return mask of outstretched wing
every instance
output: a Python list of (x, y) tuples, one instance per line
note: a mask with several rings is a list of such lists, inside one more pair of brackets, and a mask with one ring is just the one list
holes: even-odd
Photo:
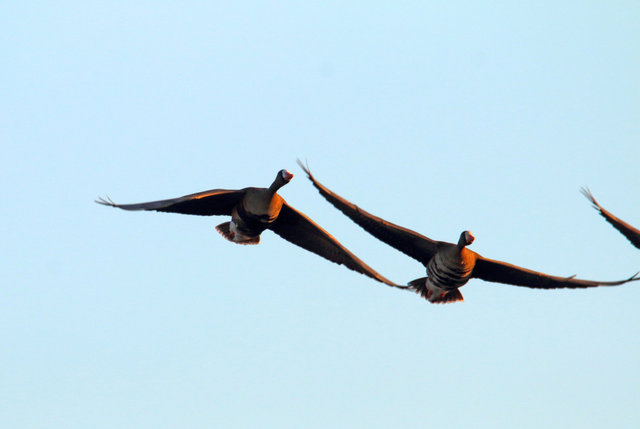
[(208, 216), (213, 215), (230, 215), (234, 206), (241, 200), (245, 193), (246, 189), (235, 190), (214, 189), (177, 198), (134, 204), (116, 204), (107, 197), (106, 199), (100, 198), (95, 202), (97, 203), (126, 210), (152, 210), (156, 211)]
[(284, 202), (277, 220), (268, 227), (286, 240), (335, 263), (345, 265), (346, 267), (390, 286), (406, 289), (406, 287), (398, 285), (382, 276), (344, 247), (331, 235), (305, 215)]
[(437, 251), (438, 242), (428, 238), (416, 232), (392, 223), (371, 214), (333, 192), (317, 181), (308, 169), (298, 159), (298, 163), (324, 198), (342, 212), (353, 221), (375, 237), (398, 250), (426, 265)]
[(588, 188), (580, 188), (583, 195), (590, 200), (594, 208), (598, 210), (601, 215), (615, 228), (620, 232), (636, 247), (640, 249), (640, 231), (627, 223), (618, 218), (600, 206)]
[(618, 281), (597, 281), (577, 279), (573, 276), (569, 277), (558, 277), (520, 267), (500, 261), (488, 259), (478, 255), (474, 269), (472, 272), (471, 277), (479, 278), (486, 281), (495, 282), (540, 289), (577, 288), (587, 288), (601, 286), (614, 286), (623, 284), (632, 281), (640, 280), (638, 273), (626, 279)]

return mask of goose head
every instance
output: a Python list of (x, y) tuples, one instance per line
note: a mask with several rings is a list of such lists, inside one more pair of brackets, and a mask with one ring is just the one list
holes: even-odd
[(280, 188), (290, 182), (294, 175), (287, 170), (283, 169), (278, 172), (276, 177), (274, 181), (268, 189), (272, 192), (276, 192)]
[(288, 183), (294, 176), (292, 173), (285, 169), (283, 169), (279, 171), (279, 174), (285, 182), (286, 183)]
[(474, 235), (470, 231), (466, 230), (461, 233), (457, 246), (461, 249), (471, 244), (472, 244), (475, 239)]

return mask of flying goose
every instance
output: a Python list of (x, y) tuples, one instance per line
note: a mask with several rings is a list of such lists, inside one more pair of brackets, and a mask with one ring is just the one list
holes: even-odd
[(600, 205), (596, 200), (588, 188), (581, 188), (581, 191), (584, 196), (590, 200), (594, 208), (598, 210), (601, 215), (616, 229), (624, 235), (635, 247), (640, 249), (640, 231), (618, 218), (602, 207)]
[(472, 278), (478, 278), (487, 281), (543, 289), (570, 288), (584, 288), (600, 286), (613, 286), (640, 279), (637, 274), (622, 281), (605, 282), (577, 279), (573, 277), (557, 277), (519, 267), (505, 262), (486, 258), (467, 248), (475, 239), (471, 231), (463, 231), (455, 244), (430, 239), (414, 231), (394, 224), (369, 213), (336, 194), (317, 181), (308, 169), (298, 160), (299, 164), (323, 197), (357, 224), (375, 237), (420, 262), (426, 267), (427, 277), (419, 278), (408, 283), (410, 289), (415, 291), (432, 303), (443, 303), (463, 301), (463, 296), (458, 289), (464, 285)]
[(260, 234), (268, 228), (288, 241), (335, 263), (344, 265), (348, 268), (391, 286), (406, 288), (395, 284), (375, 271), (339, 243), (335, 238), (305, 215), (287, 204), (283, 198), (277, 194), (278, 189), (287, 184), (293, 178), (293, 174), (284, 169), (279, 171), (273, 183), (267, 188), (249, 187), (237, 190), (215, 189), (176, 198), (136, 204), (117, 204), (109, 199), (98, 198), (95, 203), (127, 210), (150, 210), (203, 216), (220, 215), (231, 216), (231, 221), (216, 226), (217, 231), (226, 239), (238, 244), (259, 244)]

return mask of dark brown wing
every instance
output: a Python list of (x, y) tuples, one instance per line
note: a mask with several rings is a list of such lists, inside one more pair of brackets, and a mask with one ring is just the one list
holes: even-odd
[(577, 279), (573, 276), (569, 277), (558, 277), (530, 270), (500, 261), (488, 259), (478, 255), (477, 261), (471, 276), (477, 278), (487, 281), (541, 289), (576, 288), (585, 288), (601, 286), (614, 286), (623, 284), (631, 281), (640, 280), (637, 276), (638, 273), (624, 280), (607, 282)]
[(395, 284), (378, 273), (358, 258), (343, 246), (332, 236), (304, 214), (296, 210), (284, 202), (277, 220), (268, 227), (286, 240), (335, 263), (344, 265), (348, 268), (388, 285), (401, 288), (407, 288)]
[(107, 197), (107, 199), (100, 198), (95, 202), (105, 205), (115, 207), (126, 210), (150, 210), (185, 214), (209, 216), (210, 215), (231, 215), (232, 209), (242, 198), (245, 194), (246, 189), (234, 190), (214, 189), (177, 198), (134, 204), (116, 204)]
[(317, 181), (308, 169), (298, 159), (298, 163), (318, 190), (323, 197), (357, 224), (375, 237), (398, 250), (426, 265), (436, 252), (438, 246), (438, 242), (430, 239), (414, 231), (394, 224), (371, 214), (336, 194)]
[(635, 247), (640, 249), (640, 231), (627, 223), (618, 218), (600, 206), (588, 188), (581, 188), (581, 193), (590, 200), (594, 208), (598, 210), (601, 215), (615, 228), (625, 236)]

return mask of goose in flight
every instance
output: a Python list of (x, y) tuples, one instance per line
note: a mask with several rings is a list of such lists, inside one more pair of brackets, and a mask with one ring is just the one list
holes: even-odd
[(584, 196), (590, 200), (593, 206), (610, 224), (627, 238), (635, 247), (640, 249), (640, 231), (627, 223), (618, 218), (608, 211), (603, 208), (596, 200), (588, 188), (581, 188), (581, 191)]
[(217, 231), (226, 239), (238, 244), (258, 244), (263, 230), (269, 229), (288, 241), (335, 263), (344, 265), (348, 268), (390, 286), (406, 288), (395, 284), (375, 271), (338, 242), (335, 238), (309, 218), (289, 205), (277, 192), (293, 178), (293, 174), (284, 169), (279, 171), (273, 183), (267, 188), (249, 187), (237, 190), (215, 189), (170, 199), (134, 204), (117, 204), (109, 199), (98, 198), (97, 203), (126, 210), (147, 210), (204, 216), (219, 215), (231, 216), (231, 220), (216, 226)]
[(488, 281), (540, 289), (575, 288), (586, 288), (600, 286), (613, 286), (640, 279), (637, 274), (625, 280), (607, 282), (578, 279), (574, 277), (557, 277), (516, 266), (505, 262), (486, 258), (467, 248), (475, 239), (471, 231), (462, 231), (457, 244), (433, 240), (416, 232), (392, 223), (371, 214), (336, 194), (317, 181), (308, 168), (298, 160), (299, 164), (317, 189), (324, 198), (357, 224), (378, 239), (422, 263), (426, 268), (427, 276), (409, 282), (409, 289), (414, 290), (431, 303), (445, 303), (463, 301), (463, 296), (458, 289), (464, 285), (473, 277)]

